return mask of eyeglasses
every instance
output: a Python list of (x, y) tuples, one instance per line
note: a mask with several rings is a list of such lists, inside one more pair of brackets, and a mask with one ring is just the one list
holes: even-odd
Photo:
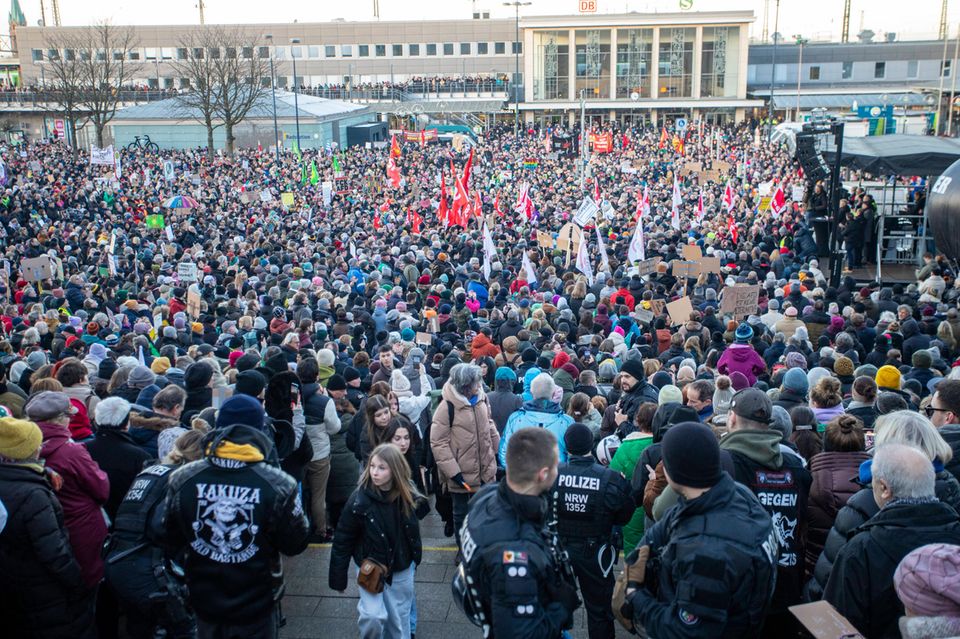
[(951, 409), (936, 408), (930, 405), (928, 405), (924, 410), (927, 417), (932, 418), (935, 412), (951, 412)]

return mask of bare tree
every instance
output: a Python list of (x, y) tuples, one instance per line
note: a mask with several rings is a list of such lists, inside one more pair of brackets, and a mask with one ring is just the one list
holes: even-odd
[(96, 133), (97, 145), (103, 147), (105, 129), (116, 113), (121, 97), (120, 90), (131, 83), (140, 69), (140, 64), (131, 60), (131, 51), (138, 47), (139, 42), (130, 28), (114, 26), (105, 22), (83, 28), (78, 35), (81, 45), (80, 72), (84, 89), (81, 95), (81, 104), (88, 113)]
[(46, 39), (46, 43), (49, 53), (46, 62), (46, 83), (43, 90), (49, 100), (57, 105), (57, 111), (62, 112), (69, 126), (69, 143), (75, 155), (78, 151), (77, 130), (82, 119), (84, 110), (83, 105), (84, 79), (81, 60), (84, 55), (89, 55), (89, 51), (83, 49), (79, 40), (75, 34), (68, 35), (62, 31)]
[(213, 58), (211, 62), (215, 70), (217, 80), (216, 89), (216, 115), (222, 122), (226, 136), (226, 153), (233, 155), (235, 143), (234, 128), (243, 121), (258, 104), (262, 106), (266, 92), (264, 85), (264, 79), (269, 77), (269, 60), (257, 55), (258, 36), (239, 28), (229, 27), (219, 27), (216, 32), (219, 36), (208, 45), (207, 54)]
[(221, 38), (216, 32), (222, 31), (222, 27), (207, 27), (199, 31), (188, 34), (179, 41), (179, 47), (185, 51), (186, 55), (171, 63), (176, 75), (188, 83), (189, 91), (179, 94), (176, 99), (178, 104), (185, 115), (200, 122), (205, 126), (207, 134), (207, 155), (212, 161), (214, 153), (214, 130), (224, 124), (217, 120), (218, 81), (217, 70), (214, 65), (215, 58), (207, 54), (206, 46), (212, 42), (218, 42)]

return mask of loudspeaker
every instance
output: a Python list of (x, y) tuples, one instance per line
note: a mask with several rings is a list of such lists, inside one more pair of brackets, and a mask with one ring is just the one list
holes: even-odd
[(796, 135), (796, 153), (795, 157), (799, 162), (807, 178), (815, 182), (828, 179), (830, 175), (830, 170), (816, 146), (816, 139), (814, 135), (801, 133)]

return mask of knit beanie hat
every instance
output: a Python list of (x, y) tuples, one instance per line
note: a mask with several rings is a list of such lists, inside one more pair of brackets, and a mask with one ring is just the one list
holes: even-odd
[(144, 388), (154, 383), (156, 376), (154, 372), (149, 367), (137, 365), (130, 373), (127, 384), (130, 388), (140, 389)]
[(259, 431), (263, 429), (264, 425), (265, 412), (259, 401), (248, 395), (242, 394), (233, 396), (226, 401), (218, 412), (216, 420), (216, 428), (218, 429), (233, 425), (240, 424), (254, 428)]
[(495, 381), (504, 380), (512, 382), (517, 382), (517, 376), (515, 372), (510, 368), (505, 366), (501, 366), (496, 369), (495, 377)]
[(884, 365), (878, 369), (875, 379), (878, 387), (900, 390), (901, 386), (901, 374), (896, 367), (889, 365)]
[(346, 381), (343, 376), (338, 374), (334, 374), (328, 379), (327, 383), (326, 388), (331, 391), (335, 391), (346, 390)]
[(246, 370), (239, 373), (236, 378), (235, 389), (235, 395), (243, 394), (253, 397), (258, 397), (263, 391), (267, 383), (265, 376), (256, 370)]
[(157, 375), (163, 375), (172, 366), (168, 357), (157, 357), (152, 361), (150, 368), (153, 373)]
[(210, 366), (202, 362), (196, 362), (189, 365), (185, 371), (184, 380), (187, 388), (201, 388), (206, 386), (211, 380), (213, 375), (213, 371)]
[(737, 343), (746, 344), (753, 338), (754, 330), (746, 323), (741, 323), (737, 328), (735, 332), (735, 340)]
[(563, 436), (563, 439), (567, 452), (574, 455), (589, 455), (593, 447), (593, 434), (589, 427), (579, 422), (576, 422), (568, 426)]
[(840, 376), (853, 376), (854, 366), (853, 361), (849, 358), (845, 356), (841, 356), (834, 362), (834, 372)]
[(787, 354), (785, 361), (788, 369), (798, 368), (806, 370), (807, 366), (807, 362), (805, 357), (800, 353), (795, 351)]
[(916, 350), (912, 356), (912, 366), (919, 368), (930, 368), (934, 362), (930, 352), (927, 350)]
[(709, 488), (717, 484), (721, 478), (720, 452), (717, 438), (709, 427), (698, 422), (684, 422), (672, 426), (664, 435), (661, 444), (661, 451), (665, 470), (673, 482), (685, 487), (696, 488)]
[(916, 548), (904, 557), (895, 571), (894, 583), (898, 596), (903, 603), (914, 615), (924, 617), (960, 617), (960, 546), (941, 543), (935, 543)]
[(782, 381), (782, 387), (805, 398), (809, 390), (809, 386), (806, 373), (801, 368), (791, 368), (785, 374)]
[(0, 456), (17, 461), (28, 459), (39, 450), (42, 442), (42, 434), (39, 428), (34, 422), (10, 417), (0, 418)]
[(658, 405), (662, 406), (667, 403), (673, 402), (674, 403), (682, 403), (683, 398), (681, 389), (672, 384), (668, 384), (660, 388), (658, 396)]
[(116, 371), (118, 367), (116, 361), (108, 357), (101, 361), (98, 367), (97, 378), (105, 380), (109, 380)]

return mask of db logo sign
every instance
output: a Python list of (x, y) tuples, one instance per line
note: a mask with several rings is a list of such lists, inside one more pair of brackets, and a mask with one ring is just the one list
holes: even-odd
[(593, 13), (597, 12), (597, 4), (596, 0), (579, 0), (579, 13)]

